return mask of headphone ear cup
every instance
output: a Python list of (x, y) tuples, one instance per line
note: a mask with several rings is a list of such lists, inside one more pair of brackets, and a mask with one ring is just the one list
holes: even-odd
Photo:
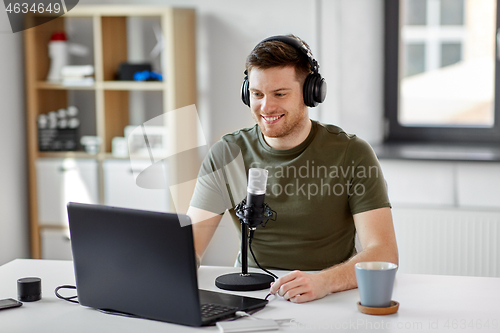
[(303, 96), (305, 105), (309, 107), (315, 107), (317, 104), (314, 103), (313, 94), (313, 86), (315, 79), (314, 74), (310, 73), (306, 78), (303, 89)]
[(326, 96), (326, 83), (319, 73), (310, 73), (307, 77), (305, 81), (303, 90), (304, 102), (306, 106), (311, 107), (316, 107), (318, 104), (323, 102)]
[(317, 103), (321, 103), (325, 100), (327, 91), (327, 84), (324, 78), (322, 78), (320, 74), (317, 74), (318, 77), (316, 83), (315, 81), (314, 90), (314, 99)]
[(249, 85), (248, 77), (249, 76), (245, 76), (245, 77), (242, 84), (241, 91), (241, 98), (244, 104), (250, 107)]

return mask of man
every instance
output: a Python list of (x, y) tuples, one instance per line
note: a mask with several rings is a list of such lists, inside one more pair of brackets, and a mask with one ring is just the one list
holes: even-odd
[[(269, 172), (266, 201), (278, 214), (278, 219), (256, 230), (252, 246), (258, 261), (265, 268), (295, 270), (272, 283), (270, 292), (296, 303), (306, 302), (321, 298), (330, 293), (357, 288), (354, 264), (363, 261), (385, 261), (398, 263), (397, 247), (385, 182), (376, 157), (367, 143), (335, 126), (322, 124), (309, 118), (307, 105), (313, 106), (322, 101), (321, 96), (312, 102), (304, 86), (310, 83), (311, 75), (319, 75), (308, 46), (294, 35), (266, 40), (258, 44), (248, 57), (246, 65), (248, 82), (244, 83), (242, 95), (248, 94), (248, 102), (256, 125), (224, 136), (220, 142), (221, 146), (213, 147), (203, 163), (188, 213), (193, 221), (193, 230), (196, 254), (201, 258), (213, 235), (225, 209), (228, 209), (238, 227), (239, 223), (234, 213), (234, 207), (244, 195), (240, 190), (232, 190), (228, 185), (234, 177), (225, 165), (232, 164), (238, 156), (242, 156), (245, 172), (252, 167), (266, 168)], [(357, 232), (363, 250), (357, 254), (353, 243)], [(222, 158), (228, 152), (231, 158)], [(311, 274), (303, 271), (320, 271)]]

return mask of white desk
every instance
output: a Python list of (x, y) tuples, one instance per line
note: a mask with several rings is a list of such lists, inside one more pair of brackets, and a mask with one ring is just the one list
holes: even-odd
[[(417, 332), (421, 331), (500, 332), (500, 278), (465, 277), (397, 274), (393, 298), (401, 303), (398, 313), (388, 316), (372, 316), (361, 314), (357, 309), (356, 304), (359, 299), (358, 291), (354, 290), (333, 294), (313, 302), (302, 304), (294, 304), (279, 298), (273, 300), (262, 310), (256, 314), (257, 317), (278, 319), (285, 318), (295, 318), (290, 326), (279, 330), (293, 332), (320, 332), (341, 329), (365, 332)], [(74, 284), (73, 266), (71, 261), (23, 260), (17, 259), (0, 267), (0, 298), (17, 298), (17, 278), (35, 276), (42, 278), (42, 300), (36, 302), (24, 303), (23, 307), (0, 311), (0, 332), (16, 333), (21, 332), (135, 332), (180, 332), (197, 331), (218, 332), (217, 327), (194, 328), (150, 320), (130, 318), (104, 314), (92, 309), (58, 299), (54, 294), (55, 287), (65, 284)], [(222, 291), (217, 289), (214, 284), (215, 277), (225, 273), (238, 271), (231, 267), (216, 267), (202, 266), (199, 270), (199, 287), (205, 289)], [(268, 291), (256, 291), (239, 294), (263, 298)], [(286, 272), (277, 272), (280, 276)]]

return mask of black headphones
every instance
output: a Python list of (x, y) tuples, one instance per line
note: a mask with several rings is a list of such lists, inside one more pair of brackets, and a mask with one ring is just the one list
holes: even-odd
[[(306, 78), (303, 88), (304, 104), (309, 107), (314, 107), (323, 102), (326, 96), (327, 88), (326, 81), (321, 76), (319, 72), (319, 63), (313, 58), (309, 49), (302, 43), (298, 40), (294, 38), (286, 36), (272, 36), (261, 41), (256, 47), (262, 43), (269, 41), (280, 41), (295, 48), (306, 56), (310, 64), (311, 70), (312, 71)], [(244, 104), (250, 107), (250, 94), (249, 89), (248, 70), (244, 71), (245, 76), (241, 90), (241, 97)]]

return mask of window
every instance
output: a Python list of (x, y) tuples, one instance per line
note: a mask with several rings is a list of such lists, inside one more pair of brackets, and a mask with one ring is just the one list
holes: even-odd
[(498, 5), (496, 0), (385, 0), (385, 109), (387, 122), (386, 135), (388, 141), (453, 142), (500, 142), (500, 84), (496, 85), (497, 80), (500, 76), (497, 54)]

